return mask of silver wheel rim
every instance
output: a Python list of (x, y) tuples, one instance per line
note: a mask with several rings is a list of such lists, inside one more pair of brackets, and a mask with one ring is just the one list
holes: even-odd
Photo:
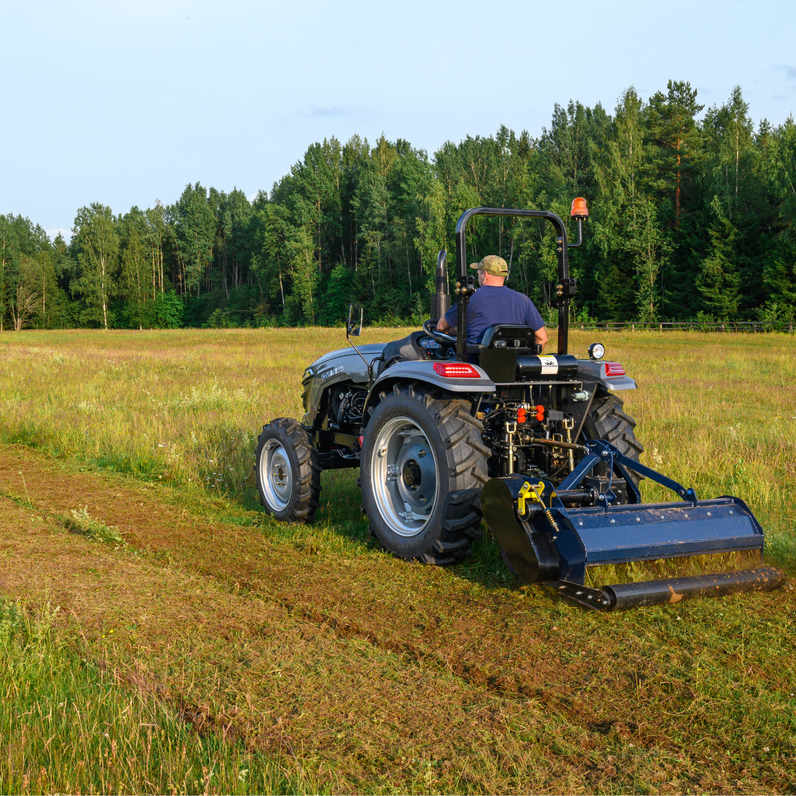
[(267, 441), (263, 447), (260, 462), (260, 478), (266, 501), (271, 508), (276, 511), (282, 511), (288, 506), (293, 488), (293, 476), (288, 456), (284, 447), (275, 438)]
[(437, 464), (433, 449), (424, 431), (413, 421), (405, 417), (395, 417), (380, 430), (375, 441), (370, 468), (371, 481), (375, 500), (382, 518), (395, 533), (403, 537), (414, 537), (424, 530), (433, 512), (437, 498)]

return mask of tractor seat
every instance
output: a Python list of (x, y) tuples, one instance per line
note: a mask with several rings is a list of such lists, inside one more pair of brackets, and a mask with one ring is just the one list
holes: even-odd
[(535, 330), (527, 326), (512, 324), (497, 324), (487, 328), (484, 333), (481, 344), (477, 346), (468, 346), (468, 355), (478, 354), (479, 365), (495, 383), (509, 383), (521, 380), (521, 363), (529, 360), (538, 361), (538, 356), (542, 350), (542, 346), (536, 343)]
[(542, 348), (536, 341), (536, 331), (529, 327), (515, 324), (497, 324), (486, 328), (476, 354), (485, 349), (509, 349), (515, 351), (519, 354), (531, 354), (536, 355), (540, 353)]

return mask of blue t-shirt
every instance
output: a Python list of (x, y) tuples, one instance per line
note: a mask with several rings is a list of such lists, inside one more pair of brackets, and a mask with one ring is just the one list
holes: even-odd
[[(525, 325), (537, 331), (544, 326), (544, 321), (532, 301), (526, 296), (504, 286), (495, 286), (485, 285), (478, 288), (469, 298), (467, 322), (467, 344), (480, 344), (485, 330), (490, 326), (500, 323)], [(458, 306), (453, 306), (445, 315), (446, 322), (453, 327), (457, 326)]]

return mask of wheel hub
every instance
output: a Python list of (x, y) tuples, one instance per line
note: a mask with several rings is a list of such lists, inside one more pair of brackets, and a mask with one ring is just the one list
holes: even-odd
[(419, 464), (413, 459), (411, 459), (405, 463), (403, 471), (403, 478), (405, 486), (412, 491), (416, 491), (420, 486), (422, 478), (422, 474)]
[(283, 486), (285, 482), (286, 478), (286, 473), (284, 469), (281, 465), (276, 466), (273, 473), (274, 482), (279, 486)]

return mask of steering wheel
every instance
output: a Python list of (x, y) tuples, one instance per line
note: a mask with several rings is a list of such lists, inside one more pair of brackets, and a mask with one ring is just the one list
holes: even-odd
[(423, 322), (422, 327), (423, 331), (430, 337), (441, 345), (446, 346), (457, 346), (457, 337), (436, 330), (436, 322), (430, 319)]

